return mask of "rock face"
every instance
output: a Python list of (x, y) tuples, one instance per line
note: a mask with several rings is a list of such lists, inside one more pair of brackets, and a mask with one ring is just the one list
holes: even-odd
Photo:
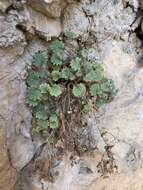
[(62, 10), (64, 7), (66, 3), (67, 2), (65, 2), (61, 0), (42, 0), (39, 4), (39, 1), (37, 0), (28, 0), (29, 5), (35, 9), (36, 10), (44, 14), (49, 17), (54, 18), (59, 18), (61, 15)]
[[(100, 189), (111, 190), (143, 190), (143, 164), (143, 130), (142, 126), (143, 120), (143, 105), (142, 101), (143, 95), (143, 76), (142, 59), (140, 59), (140, 67), (137, 63), (138, 55), (142, 55), (141, 42), (143, 35), (141, 15), (142, 1), (134, 0), (128, 0), (108, 1), (104, 0), (90, 1), (86, 0), (82, 1), (42, 0), (41, 1), (35, 0), (22, 1), (10, 0), (5, 1), (0, 0), (0, 102), (0, 189), (5, 190), (89, 190)], [(76, 33), (80, 40), (86, 42), (88, 47), (92, 47), (90, 58), (94, 60), (99, 60), (103, 62), (105, 70), (105, 74), (113, 79), (119, 92), (113, 102), (101, 108), (96, 116), (89, 119), (89, 126), (90, 133), (94, 133), (94, 152), (85, 154), (80, 157), (68, 152), (59, 156), (59, 149), (55, 150), (51, 153), (49, 145), (43, 145), (40, 141), (32, 139), (30, 134), (31, 124), (31, 114), (25, 104), (25, 97), (26, 89), (25, 80), (27, 67), (31, 64), (32, 56), (37, 51), (47, 49), (49, 40), (53, 37), (59, 36), (61, 32), (66, 30), (70, 30)], [(58, 159), (54, 161), (52, 171), (49, 165), (49, 157), (57, 155)], [(48, 179), (49, 174), (56, 175), (54, 179)], [(33, 163), (33, 156), (37, 159)], [(85, 140), (88, 135), (85, 134)]]
[(0, 129), (0, 187), (1, 189), (5, 189), (7, 190), (13, 187), (16, 181), (17, 176), (17, 172), (16, 171), (11, 165), (8, 155), (8, 151), (6, 145), (7, 147), (6, 141), (7, 143), (6, 139), (6, 135), (5, 126), (6, 126), (5, 119), (4, 121), (2, 117), (0, 120), (1, 124)]

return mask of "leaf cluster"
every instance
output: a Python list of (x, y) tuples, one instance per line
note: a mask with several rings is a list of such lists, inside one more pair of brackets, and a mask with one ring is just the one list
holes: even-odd
[[(38, 52), (33, 55), (33, 60), (31, 69), (28, 71), (27, 82), (27, 94), (26, 99), (27, 103), (32, 110), (33, 116), (36, 123), (36, 127), (32, 130), (37, 133), (47, 129), (55, 130), (59, 126), (61, 121), (60, 116), (61, 112), (66, 117), (69, 113), (73, 113), (76, 107), (82, 112), (88, 113), (91, 109), (88, 104), (88, 100), (94, 98), (96, 99), (95, 103), (97, 107), (109, 102), (113, 99), (116, 94), (116, 90), (113, 82), (111, 79), (107, 79), (103, 74), (103, 70), (102, 65), (96, 62), (92, 62), (88, 60), (88, 49), (79, 47), (75, 56), (68, 56), (65, 60), (65, 55), (67, 43), (67, 40), (73, 40), (74, 34), (70, 32), (66, 32), (62, 39), (57, 39), (52, 41), (48, 52)], [(66, 104), (64, 101), (66, 98)]]

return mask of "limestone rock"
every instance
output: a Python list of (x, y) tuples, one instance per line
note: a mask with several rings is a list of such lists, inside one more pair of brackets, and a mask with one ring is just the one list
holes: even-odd
[(10, 156), (11, 156), (11, 160), (13, 167), (17, 169), (19, 171), (28, 163), (30, 162), (33, 157), (34, 153), (35, 153), (33, 144), (30, 138), (29, 139), (19, 135), (17, 138), (15, 135), (15, 139), (11, 146), (9, 146)]
[(5, 12), (7, 8), (11, 5), (12, 5), (12, 0), (0, 0), (0, 10), (3, 12)]
[(25, 41), (25, 37), (21, 31), (17, 30), (16, 27), (16, 23), (7, 21), (5, 17), (4, 16), (0, 16), (0, 47), (5, 47), (13, 45), (16, 43), (21, 43)]
[(29, 5), (37, 11), (38, 11), (44, 14), (49, 17), (54, 18), (59, 18), (61, 16), (61, 12), (65, 5), (64, 1), (60, 0), (41, 0), (39, 3), (39, 0), (28, 0)]
[(8, 153), (8, 151), (6, 143), (7, 143), (6, 136), (6, 130), (5, 128), (6, 124), (5, 122), (1, 117), (0, 121), (1, 125), (0, 123), (0, 189), (5, 190), (11, 190), (11, 189), (14, 185), (16, 181), (17, 177), (17, 173), (16, 171), (11, 165)]
[(85, 14), (84, 13), (82, 7), (80, 5), (72, 4), (68, 6), (67, 7), (65, 10), (63, 22), (64, 31), (70, 31), (74, 32), (77, 36), (83, 34), (87, 32), (89, 27), (89, 21)]
[(40, 13), (29, 7), (26, 7), (22, 13), (21, 11), (21, 16), (22, 14), (25, 20), (24, 22), (19, 25), (23, 26), (26, 30), (26, 31), (32, 34), (33, 35), (37, 34), (42, 37), (46, 39), (46, 40), (50, 40), (52, 38), (50, 37), (55, 37), (60, 35), (61, 31), (61, 24), (60, 19), (56, 18), (58, 19), (49, 18), (43, 14)]

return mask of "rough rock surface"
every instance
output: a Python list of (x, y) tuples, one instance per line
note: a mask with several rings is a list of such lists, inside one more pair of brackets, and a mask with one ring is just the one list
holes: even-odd
[[(6, 1), (0, 0), (0, 101), (0, 189), (5, 190), (13, 190), (14, 183), (17, 181), (14, 190), (94, 190), (111, 190), (115, 189), (120, 190), (143, 190), (143, 130), (142, 126), (143, 120), (143, 75), (142, 60), (139, 68), (137, 65), (138, 54), (142, 55), (141, 42), (143, 35), (141, 16), (143, 7), (142, 1), (134, 0), (100, 0), (92, 1), (88, 0), (78, 1), (44, 0), (40, 1), (34, 0), (23, 1), (9, 0)], [(30, 134), (31, 122), (31, 115), (25, 104), (25, 96), (26, 88), (24, 80), (26, 76), (26, 70), (32, 59), (32, 54), (37, 51), (46, 49), (48, 45), (47, 41), (52, 37), (58, 36), (61, 32), (69, 29), (76, 33), (80, 38), (81, 41), (87, 41), (87, 46), (92, 47), (91, 58), (103, 61), (106, 75), (113, 79), (118, 89), (118, 94), (113, 102), (101, 108), (96, 116), (89, 120), (90, 129), (94, 134), (94, 151), (80, 157), (76, 156), (71, 153), (65, 153), (60, 157), (58, 151), (50, 152), (50, 147), (42, 145), (40, 141), (33, 141)], [(58, 155), (58, 159), (53, 163), (53, 169), (49, 168), (49, 156), (53, 156), (52, 153)], [(37, 155), (36, 166), (40, 168), (33, 168), (33, 157)], [(53, 179), (48, 179), (49, 174), (57, 176)]]
[(59, 18), (61, 15), (61, 13), (66, 4), (66, 0), (65, 2), (62, 0), (42, 0), (39, 4), (39, 1), (37, 0), (28, 0), (29, 5), (38, 11), (48, 16), (48, 17), (55, 18)]

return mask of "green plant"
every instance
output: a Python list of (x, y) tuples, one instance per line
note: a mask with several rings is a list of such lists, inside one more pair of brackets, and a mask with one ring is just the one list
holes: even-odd
[[(102, 105), (111, 101), (116, 94), (116, 90), (113, 82), (111, 79), (107, 79), (103, 74), (103, 70), (102, 65), (96, 62), (93, 62), (88, 59), (88, 49), (79, 47), (74, 55), (69, 53), (67, 57), (66, 50), (67, 46), (73, 39), (75, 35), (70, 32), (66, 32), (62, 38), (51, 41), (50, 50), (47, 52), (38, 52), (34, 54), (33, 58), (32, 67), (28, 72), (27, 81), (27, 92), (26, 101), (32, 111), (35, 126), (32, 131), (38, 133), (44, 130), (54, 130), (64, 123), (65, 120), (69, 122), (73, 119), (72, 115), (76, 115), (80, 113), (80, 117), (78, 118), (78, 122), (82, 120), (82, 114), (90, 112), (92, 108), (88, 103), (90, 99), (94, 98), (96, 107), (100, 107)], [(77, 119), (75, 116), (75, 120)]]

